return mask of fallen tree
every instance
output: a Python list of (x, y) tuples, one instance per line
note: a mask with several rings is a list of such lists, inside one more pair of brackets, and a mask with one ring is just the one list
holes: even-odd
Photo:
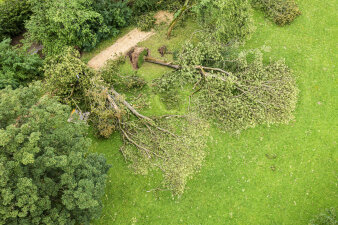
[(199, 169), (205, 156), (204, 150), (208, 136), (208, 123), (191, 113), (185, 115), (150, 117), (143, 114), (116, 89), (123, 90), (130, 92), (134, 89), (142, 88), (144, 83), (138, 76), (120, 74), (116, 62), (108, 63), (107, 67), (98, 73), (89, 69), (78, 57), (77, 53), (67, 48), (63, 54), (50, 58), (44, 72), (49, 75), (46, 82), (49, 92), (59, 97), (61, 101), (71, 105), (81, 111), (90, 111), (89, 121), (99, 136), (108, 138), (115, 132), (119, 132), (124, 143), (121, 149), (124, 158), (137, 173), (144, 174), (154, 169), (162, 170), (164, 177), (164, 184), (166, 188), (176, 194), (182, 194), (189, 177)]
[(92, 87), (87, 94), (91, 103), (92, 120), (99, 130), (101, 136), (109, 137), (115, 130), (120, 132), (124, 142), (121, 151), (126, 161), (131, 162), (131, 166), (136, 173), (144, 174), (153, 169), (160, 169), (164, 175), (164, 183), (167, 188), (177, 194), (182, 194), (187, 180), (200, 167), (205, 156), (204, 150), (208, 135), (208, 124), (193, 114), (155, 117), (151, 118), (140, 113), (119, 93), (112, 86), (108, 88), (97, 76), (92, 79)]
[(187, 43), (184, 47), (179, 55), (178, 60), (174, 63), (153, 58), (147, 53), (142, 61), (168, 67), (174, 69), (172, 72), (165, 74), (154, 82), (155, 89), (164, 99), (171, 98), (177, 94), (178, 90), (186, 85), (191, 85), (193, 89), (189, 97), (189, 101), (194, 112), (198, 112), (206, 118), (212, 119), (219, 126), (223, 129), (232, 132), (238, 133), (242, 130), (261, 124), (287, 123), (293, 119), (293, 112), (296, 106), (298, 91), (294, 78), (290, 70), (285, 64), (284, 60), (271, 61), (267, 63), (263, 62), (263, 54), (262, 50), (257, 49), (246, 51), (238, 51), (236, 47), (223, 45), (212, 39), (204, 38), (205, 42), (196, 44)]

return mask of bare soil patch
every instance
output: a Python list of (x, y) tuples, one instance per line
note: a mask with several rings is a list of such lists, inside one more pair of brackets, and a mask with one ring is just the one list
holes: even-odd
[(156, 16), (154, 16), (156, 20), (156, 24), (159, 24), (163, 23), (170, 24), (174, 17), (174, 14), (167, 11), (159, 11), (154, 15)]

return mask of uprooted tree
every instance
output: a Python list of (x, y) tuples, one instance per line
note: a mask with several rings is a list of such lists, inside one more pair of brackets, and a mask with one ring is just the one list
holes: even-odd
[[(91, 112), (90, 121), (96, 129), (98, 135), (107, 138), (114, 132), (119, 131), (125, 144), (120, 150), (125, 158), (138, 173), (145, 173), (150, 169), (156, 168), (163, 171), (165, 187), (180, 195), (184, 189), (187, 179), (200, 167), (205, 155), (203, 150), (206, 146), (208, 129), (208, 125), (201, 117), (210, 119), (224, 130), (236, 133), (259, 124), (288, 123), (293, 117), (292, 113), (296, 105), (298, 90), (291, 72), (282, 60), (264, 62), (262, 50), (239, 51), (237, 46), (221, 44), (212, 37), (202, 36), (203, 42), (194, 43), (188, 42), (184, 45), (175, 62), (165, 62), (151, 57), (148, 48), (138, 48), (130, 51), (130, 58), (134, 66), (138, 68), (145, 62), (154, 63), (174, 69), (153, 82), (153, 89), (167, 101), (177, 97), (178, 90), (191, 86), (192, 90), (188, 99), (189, 105), (186, 115), (169, 115), (158, 117), (150, 117), (139, 113), (137, 100), (131, 96), (132, 90), (140, 90), (146, 83), (136, 75), (121, 74), (118, 64), (124, 61), (110, 62), (105, 68), (98, 73), (91, 70), (80, 60), (77, 52), (68, 48), (60, 55), (52, 57), (48, 60), (45, 69), (49, 90), (54, 94), (60, 97), (62, 101), (72, 105), (80, 110), (87, 110)], [(128, 102), (122, 91), (126, 93), (133, 103)]]
[(293, 75), (283, 60), (264, 62), (262, 50), (257, 49), (246, 51), (239, 51), (237, 47), (224, 45), (209, 37), (204, 37), (202, 42), (195, 44), (190, 42), (186, 43), (179, 55), (176, 62), (166, 62), (147, 56), (144, 59), (145, 62), (154, 63), (175, 69), (172, 72), (165, 74), (160, 78), (154, 81), (154, 85), (157, 92), (165, 98), (168, 102), (174, 98), (179, 89), (183, 87), (189, 86), (193, 87), (189, 99), (193, 111), (201, 114), (206, 118), (211, 119), (224, 130), (229, 131), (234, 133), (238, 133), (242, 130), (261, 124), (286, 123), (293, 119), (293, 112), (296, 106), (298, 91)]
[(165, 186), (176, 194), (182, 194), (187, 180), (200, 166), (205, 156), (204, 150), (207, 140), (208, 124), (197, 116), (191, 113), (184, 115), (172, 115), (156, 117), (149, 117), (140, 113), (135, 106), (127, 101), (116, 89), (122, 90), (126, 87), (137, 89), (144, 85), (144, 81), (138, 77), (120, 74), (115, 62), (110, 63), (103, 71), (97, 73), (89, 69), (78, 57), (78, 52), (68, 47), (63, 54), (48, 59), (45, 68), (47, 88), (51, 94), (59, 96), (61, 101), (69, 104), (81, 110), (90, 110), (90, 120), (99, 135), (103, 137), (109, 137), (113, 132), (118, 131), (125, 143), (120, 150), (127, 161), (131, 162), (131, 166), (137, 173), (145, 173), (153, 168), (163, 170)]

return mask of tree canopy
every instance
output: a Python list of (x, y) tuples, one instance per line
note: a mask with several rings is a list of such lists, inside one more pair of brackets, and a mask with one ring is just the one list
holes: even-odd
[(19, 85), (23, 85), (27, 84), (27, 82), (38, 79), (41, 79), (43, 74), (41, 69), (42, 65), (42, 59), (36, 54), (27, 53), (25, 49), (16, 48), (10, 45), (10, 39), (7, 39), (0, 42), (0, 89), (2, 89), (9, 85), (16, 89)]
[(99, 215), (101, 206), (101, 198), (104, 192), (106, 174), (109, 168), (103, 156), (89, 153), (90, 139), (86, 137), (87, 132), (86, 125), (81, 121), (67, 122), (70, 110), (68, 106), (60, 104), (57, 99), (45, 94), (41, 83), (35, 83), (27, 87), (14, 90), (7, 88), (0, 91), (0, 224), (81, 224), (89, 224), (90, 220)]
[(132, 14), (126, 3), (111, 1), (75, 0), (74, 1), (60, 0), (43, 1), (37, 0), (30, 0), (33, 14), (26, 25), (31, 40), (39, 42), (43, 44), (45, 53), (50, 54), (55, 54), (60, 53), (65, 46), (71, 46), (86, 50), (90, 50), (99, 43), (99, 41), (111, 35), (115, 35), (119, 32), (118, 28), (122, 27), (128, 24), (128, 20)]

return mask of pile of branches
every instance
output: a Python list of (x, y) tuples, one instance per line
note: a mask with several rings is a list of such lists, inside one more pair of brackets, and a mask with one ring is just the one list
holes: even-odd
[(262, 51), (258, 49), (247, 51), (239, 51), (237, 47), (225, 45), (216, 42), (211, 39), (203, 38), (206, 41), (195, 44), (189, 42), (184, 46), (176, 63), (167, 63), (147, 57), (145, 61), (160, 64), (175, 69), (175, 70), (162, 76), (154, 82), (155, 90), (163, 96), (170, 96), (180, 88), (191, 86), (192, 90), (190, 96), (191, 109), (200, 113), (204, 118), (208, 118), (214, 121), (216, 125), (220, 126), (223, 130), (238, 133), (242, 130), (261, 124), (286, 123), (293, 119), (293, 112), (296, 106), (298, 91), (294, 77), (289, 69), (283, 60), (272, 61), (265, 63), (263, 59), (263, 55)]
[[(126, 160), (137, 173), (145, 173), (149, 170), (156, 169), (163, 171), (165, 187), (176, 194), (182, 194), (188, 179), (201, 165), (205, 156), (205, 150), (208, 134), (207, 123), (192, 114), (172, 116), (149, 117), (140, 113), (139, 108), (144, 105), (143, 101), (134, 99), (143, 99), (134, 96), (147, 83), (135, 74), (124, 74), (119, 71), (119, 65), (125, 61), (121, 60), (109, 62), (105, 68), (98, 72), (89, 69), (79, 58), (79, 54), (73, 49), (65, 49), (64, 53), (48, 59), (45, 69), (47, 90), (54, 95), (58, 96), (59, 100), (76, 108), (80, 112), (90, 111), (89, 121), (99, 137), (109, 138), (115, 132), (119, 132), (124, 142), (121, 151)], [(125, 95), (120, 93), (125, 93), (132, 102), (127, 101)]]
[(115, 90), (113, 86), (108, 87), (98, 76), (92, 79), (92, 88), (88, 90), (87, 95), (91, 104), (91, 118), (101, 136), (108, 137), (115, 131), (119, 131), (124, 141), (121, 151), (127, 162), (131, 162), (131, 167), (138, 173), (144, 174), (153, 169), (160, 169), (164, 175), (164, 185), (175, 194), (182, 194), (184, 190), (187, 180), (201, 165), (205, 156), (204, 148), (206, 147), (208, 132), (208, 124), (192, 114), (187, 115), (165, 116), (151, 118), (144, 115), (139, 112), (120, 94)]

